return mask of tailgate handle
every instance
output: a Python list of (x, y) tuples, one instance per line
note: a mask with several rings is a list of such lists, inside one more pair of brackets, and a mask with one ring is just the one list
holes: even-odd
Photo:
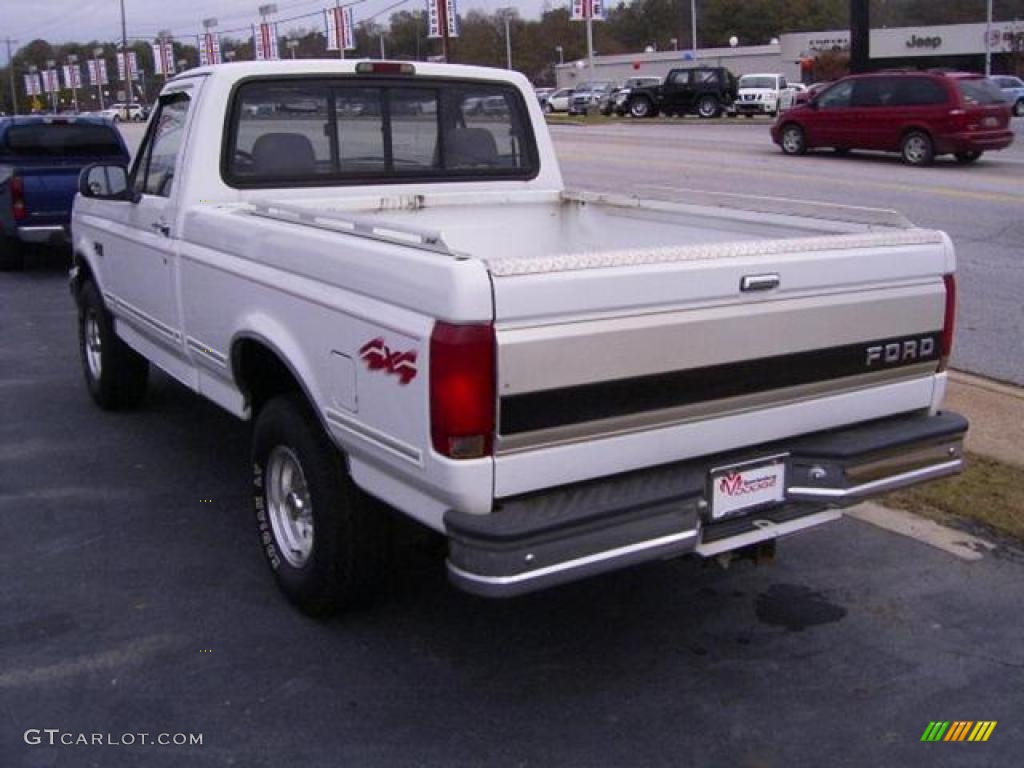
[(778, 287), (780, 283), (780, 276), (775, 273), (742, 276), (740, 287), (742, 292), (762, 291), (771, 290)]

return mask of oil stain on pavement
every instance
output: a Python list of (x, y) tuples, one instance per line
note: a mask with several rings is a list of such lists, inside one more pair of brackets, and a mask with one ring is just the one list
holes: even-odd
[(784, 584), (772, 584), (765, 593), (758, 594), (755, 609), (757, 617), (762, 623), (783, 627), (788, 631), (801, 631), (809, 627), (836, 622), (844, 618), (847, 612), (846, 608), (829, 602), (822, 594), (800, 585)]

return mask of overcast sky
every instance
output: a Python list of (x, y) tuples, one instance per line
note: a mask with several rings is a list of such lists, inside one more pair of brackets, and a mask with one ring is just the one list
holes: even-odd
[[(120, 8), (118, 0), (0, 0), (0, 38), (10, 37), (19, 40), (14, 49), (36, 38), (42, 38), (54, 43), (69, 41), (112, 41), (120, 38)], [(128, 37), (150, 37), (162, 29), (170, 29), (177, 37), (198, 34), (203, 18), (217, 17), (222, 31), (247, 26), (257, 19), (257, 8), (267, 0), (132, 0), (125, 0)], [(515, 6), (525, 18), (538, 16), (545, 0), (458, 0), (461, 13), (473, 8), (490, 11), (500, 7)], [(311, 12), (333, 4), (333, 0), (277, 0), (279, 19)], [(353, 9), (357, 23), (393, 4), (398, 0), (365, 0)], [(425, 0), (408, 0), (396, 10), (425, 8)], [(316, 17), (285, 24), (285, 29), (316, 24)], [(7, 50), (0, 45), (0, 61), (7, 63)], [(548, 0), (551, 6), (567, 5), (568, 0)], [(343, 5), (352, 0), (342, 0)]]

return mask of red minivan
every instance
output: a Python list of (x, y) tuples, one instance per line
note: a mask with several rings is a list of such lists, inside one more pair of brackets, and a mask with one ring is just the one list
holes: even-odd
[(907, 71), (852, 75), (839, 80), (807, 103), (781, 113), (772, 127), (772, 139), (786, 154), (799, 155), (812, 148), (830, 147), (841, 153), (854, 149), (899, 152), (906, 163), (919, 166), (930, 164), (936, 155), (953, 154), (959, 163), (973, 163), (986, 151), (1004, 149), (1012, 143), (1014, 135), (1010, 128), (1011, 108), (998, 88), (981, 75), (966, 73), (946, 73)]

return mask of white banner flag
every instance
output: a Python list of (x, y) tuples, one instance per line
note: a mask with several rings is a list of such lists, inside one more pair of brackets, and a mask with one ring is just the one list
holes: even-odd
[(46, 93), (52, 93), (59, 92), (60, 86), (57, 69), (48, 69), (42, 71), (44, 89)]
[(260, 23), (253, 26), (254, 51), (256, 60), (279, 60), (278, 45), (276, 34), (276, 25), (269, 23)]
[(218, 34), (208, 32), (199, 35), (199, 54), (201, 66), (208, 66), (222, 63), (221, 50)]
[(605, 20), (605, 12), (603, 0), (572, 0), (571, 19), (577, 21), (585, 20), (591, 18), (594, 20)]
[(26, 94), (30, 96), (38, 96), (43, 92), (39, 74), (30, 73), (24, 75), (25, 87)]
[(82, 87), (81, 69), (79, 64), (69, 64), (62, 66), (65, 85), (66, 89), (78, 88)]
[(101, 86), (109, 84), (105, 59), (92, 59), (87, 62), (90, 82), (91, 86)]
[(327, 29), (327, 50), (332, 51), (355, 49), (353, 12), (351, 7), (335, 7), (324, 10)]
[[(139, 71), (136, 52), (132, 51), (128, 51), (128, 68), (130, 72), (130, 79), (135, 80), (139, 80)], [(125, 72), (124, 53), (117, 53), (118, 73), (119, 80), (126, 81)]]
[(155, 74), (169, 77), (175, 75), (175, 66), (172, 40), (158, 38), (154, 41), (150, 43), (154, 62), (154, 68)]
[(446, 27), (448, 37), (459, 37), (459, 30), (457, 0), (427, 0), (428, 38), (442, 38)]

